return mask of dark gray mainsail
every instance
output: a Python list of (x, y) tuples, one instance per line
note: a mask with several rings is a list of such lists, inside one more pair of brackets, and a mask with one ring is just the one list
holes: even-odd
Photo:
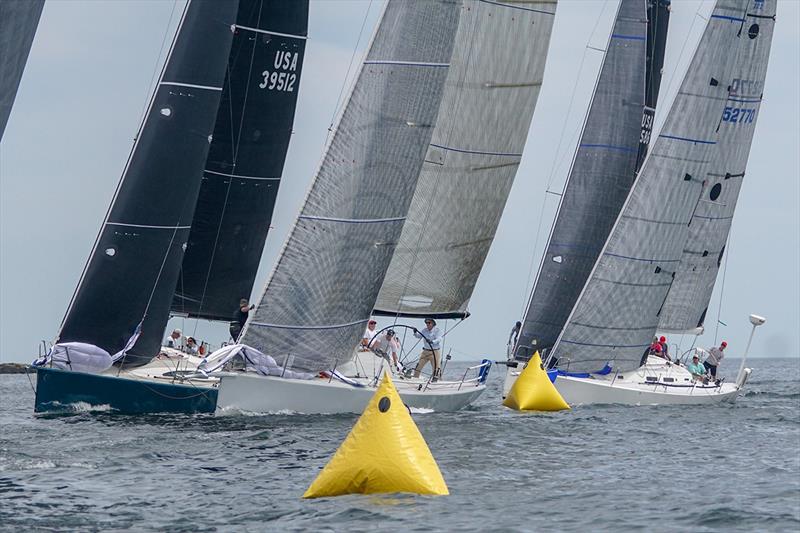
[[(740, 141), (751, 138), (742, 129), (755, 127), (755, 116), (743, 123), (731, 124), (726, 109), (739, 104), (751, 107), (753, 102), (737, 102), (750, 99), (761, 90), (733, 91), (744, 80), (762, 88), (772, 32), (775, 1), (757, 2), (760, 6), (757, 13), (747, 0), (719, 0), (716, 5), (661, 131), (641, 171), (612, 232), (554, 349), (554, 355), (560, 367), (578, 371), (595, 371), (608, 363), (622, 372), (637, 368), (661, 320), (662, 311), (671, 287), (681, 272), (685, 248), (697, 249), (690, 239), (698, 206), (708, 195), (709, 173), (744, 172), (744, 161), (730, 151), (744, 148)], [(723, 153), (734, 160), (722, 164)]]
[(648, 0), (621, 0), (582, 133), (524, 319), (516, 353), (517, 358), (527, 359), (537, 349), (549, 348), (554, 345), (598, 257), (634, 181), (641, 153), (646, 152), (660, 81), (668, 13), (664, 2), (652, 5), (648, 25)]
[(451, 0), (412, 2), (389, 0), (372, 42), (303, 207), (262, 296), (239, 341), (283, 361), (288, 353), (295, 357), (292, 367), (309, 370), (329, 368), (334, 362), (349, 359), (371, 313), (402, 228), (437, 117), (462, 4)]
[(467, 306), (495, 233), (520, 161), (541, 86), (556, 6), (554, 1), (528, 2), (468, 1), (461, 15), (445, 90), (431, 142), (403, 230), (377, 301), (375, 313), (402, 316), (463, 317), (468, 315)]
[(203, 170), (219, 105), (238, 4), (238, 0), (190, 0), (187, 4), (158, 84), (97, 240), (67, 312), (57, 339), (61, 343), (74, 341), (92, 344), (112, 354), (123, 349), (138, 324), (142, 324), (141, 335), (124, 360), (131, 365), (145, 363), (158, 354), (197, 200)]
[(292, 132), (308, 28), (308, 0), (240, 0), (227, 73), (207, 162), (172, 308), (174, 312), (215, 320), (229, 320), (241, 297), (250, 296), (267, 236)]
[(698, 178), (706, 182), (688, 225), (689, 235), (671, 287), (660, 313), (659, 331), (688, 331), (703, 325), (730, 230), (735, 207), (742, 185), (762, 98), (777, 4), (773, 1), (750, 3), (746, 14), (738, 15), (742, 35), (737, 42), (737, 68), (730, 82), (729, 92), (717, 131), (717, 142), (704, 174)]
[(44, 4), (44, 0), (0, 0), (0, 140), (2, 139), (34, 38)]

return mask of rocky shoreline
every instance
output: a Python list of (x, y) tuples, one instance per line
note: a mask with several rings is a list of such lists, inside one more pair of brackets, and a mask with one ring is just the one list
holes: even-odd
[(0, 375), (5, 374), (23, 374), (27, 371), (31, 372), (35, 372), (35, 369), (31, 369), (29, 365), (18, 363), (0, 363)]

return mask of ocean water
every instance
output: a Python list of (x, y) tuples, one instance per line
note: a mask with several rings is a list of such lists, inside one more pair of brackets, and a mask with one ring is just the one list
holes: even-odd
[[(70, 530), (264, 531), (268, 530), (375, 531), (587, 531), (633, 529), (653, 531), (800, 531), (800, 362), (796, 359), (754, 359), (752, 379), (744, 396), (736, 404), (710, 407), (649, 407), (589, 406), (552, 414), (515, 413), (500, 406), (503, 367), (493, 369), (489, 388), (474, 406), (457, 414), (429, 413), (413, 415), (442, 471), (452, 495), (443, 498), (405, 495), (359, 496), (304, 500), (300, 497), (352, 427), (356, 416), (123, 416), (105, 412), (36, 416), (32, 413), (33, 393), (26, 375), (0, 376), (0, 530)], [(738, 368), (736, 361), (725, 361), (723, 375), (732, 376)]]

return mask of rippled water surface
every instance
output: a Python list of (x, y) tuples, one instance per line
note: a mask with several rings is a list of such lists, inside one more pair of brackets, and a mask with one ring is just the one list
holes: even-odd
[[(471, 409), (453, 414), (414, 414), (451, 490), (450, 497), (390, 496), (352, 496), (307, 501), (300, 497), (352, 427), (356, 416), (122, 416), (104, 412), (34, 416), (32, 388), (26, 376), (0, 376), (0, 530), (48, 529), (293, 530), (617, 530), (800, 530), (800, 362), (795, 359), (757, 359), (749, 389), (737, 404), (711, 407), (644, 407), (592, 406), (551, 414), (520, 414), (500, 407), (501, 369), (494, 368), (489, 389)], [(729, 379), (738, 367), (736, 361), (725, 362)]]

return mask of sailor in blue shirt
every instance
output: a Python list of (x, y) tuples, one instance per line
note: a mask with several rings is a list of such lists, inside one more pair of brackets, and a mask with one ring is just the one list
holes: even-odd
[(706, 370), (703, 364), (700, 364), (699, 357), (696, 353), (692, 358), (692, 362), (687, 365), (687, 369), (692, 375), (694, 379), (701, 379), (705, 376)]
[(436, 326), (436, 322), (433, 318), (428, 318), (424, 320), (426, 326), (422, 331), (414, 329), (414, 336), (419, 339), (423, 339), (423, 347), (422, 352), (414, 373), (414, 377), (419, 377), (423, 368), (429, 363), (433, 366), (433, 382), (438, 379), (440, 372), (440, 353), (442, 337), (443, 337), (441, 330)]

